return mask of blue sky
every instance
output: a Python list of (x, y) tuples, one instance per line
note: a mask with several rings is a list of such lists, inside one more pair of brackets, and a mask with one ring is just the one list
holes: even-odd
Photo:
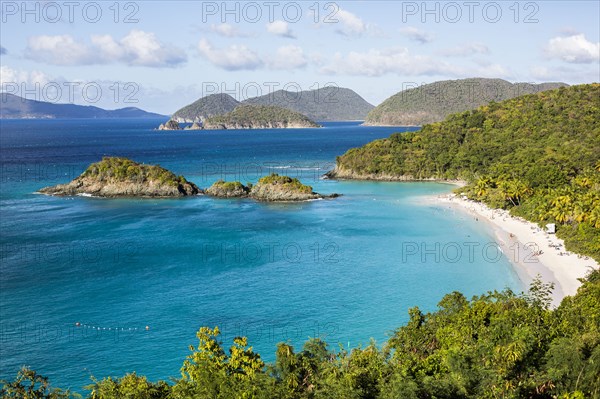
[(440, 80), (473, 77), (490, 77), (522, 82), (562, 81), (571, 84), (600, 81), (600, 7), (598, 1), (472, 1), (438, 2), (370, 1), (305, 2), (279, 1), (236, 2), (152, 1), (124, 2), (46, 2), (1, 1), (0, 81), (4, 90), (33, 99), (94, 105), (111, 109), (129, 106), (137, 106), (151, 111), (168, 114), (206, 94), (223, 90), (241, 99), (283, 88), (291, 91), (313, 89), (330, 84), (351, 88), (375, 105), (406, 87)]

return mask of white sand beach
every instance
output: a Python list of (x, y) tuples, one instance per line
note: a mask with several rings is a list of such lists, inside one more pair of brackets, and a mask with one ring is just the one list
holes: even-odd
[(557, 306), (565, 296), (574, 295), (581, 284), (578, 279), (584, 277), (592, 268), (599, 269), (599, 264), (593, 259), (569, 252), (565, 249), (563, 240), (541, 229), (535, 224), (518, 217), (511, 216), (508, 211), (490, 208), (484, 204), (451, 194), (436, 197), (434, 202), (443, 207), (451, 207), (466, 212), (481, 222), (486, 223), (492, 228), (502, 250), (513, 264), (517, 273), (526, 286), (539, 274), (544, 282), (552, 282), (555, 286), (553, 294), (553, 304)]

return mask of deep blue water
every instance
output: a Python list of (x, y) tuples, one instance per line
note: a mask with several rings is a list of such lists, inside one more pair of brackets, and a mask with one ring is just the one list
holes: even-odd
[[(309, 337), (322, 337), (334, 347), (367, 344), (371, 337), (382, 343), (394, 329), (407, 321), (407, 309), (417, 305), (425, 311), (433, 310), (444, 294), (458, 289), (469, 296), (507, 287), (520, 291), (521, 284), (507, 259), (496, 251), (493, 239), (481, 224), (469, 218), (422, 202), (423, 196), (449, 192), (451, 187), (443, 184), (324, 181), (319, 177), (334, 165), (335, 157), (349, 149), (406, 128), (363, 127), (355, 123), (326, 123), (323, 129), (183, 132), (154, 132), (158, 120), (1, 121), (0, 126), (1, 169), (0, 204), (0, 378), (12, 378), (21, 365), (31, 366), (59, 386), (80, 389), (93, 376), (121, 375), (134, 370), (155, 380), (176, 376), (199, 326), (220, 326), (226, 345), (235, 336), (244, 334), (267, 361), (272, 360), (276, 343), (287, 340), (299, 347)], [(217, 200), (200, 196), (186, 199), (134, 199), (56, 198), (34, 194), (40, 187), (67, 182), (81, 173), (88, 164), (106, 156), (125, 156), (141, 162), (159, 164), (205, 188), (220, 178), (252, 182), (273, 171), (299, 178), (319, 192), (344, 194), (339, 199), (291, 204), (266, 204), (245, 200)]]

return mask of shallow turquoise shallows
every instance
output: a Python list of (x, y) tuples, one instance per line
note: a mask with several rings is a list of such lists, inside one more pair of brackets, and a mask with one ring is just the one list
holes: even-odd
[[(322, 337), (333, 347), (366, 345), (371, 338), (382, 344), (394, 329), (407, 321), (407, 309), (417, 305), (424, 311), (433, 310), (443, 295), (457, 289), (469, 296), (507, 287), (520, 292), (521, 283), (481, 222), (424, 201), (423, 197), (449, 192), (453, 187), (435, 183), (387, 183), (321, 180), (320, 176), (334, 165), (336, 155), (404, 128), (361, 127), (356, 123), (327, 123), (323, 129), (186, 132), (157, 132), (152, 129), (162, 121), (152, 120), (61, 121), (1, 121), (0, 143), (2, 168), (0, 200), (1, 253), (0, 280), (0, 378), (12, 378), (22, 364), (50, 377), (55, 384), (80, 391), (91, 377), (118, 376), (134, 370), (155, 380), (177, 375), (199, 326), (220, 326), (226, 344), (236, 335), (245, 335), (266, 361), (273, 360), (276, 343), (287, 340), (299, 347), (309, 337)], [(219, 178), (256, 182), (260, 176), (273, 172), (297, 177), (320, 193), (343, 193), (341, 198), (301, 203), (269, 204), (245, 200), (218, 200), (201, 196), (183, 199), (136, 199), (58, 198), (33, 194), (40, 187), (67, 182), (82, 172), (88, 164), (108, 155), (125, 156), (140, 162), (159, 164), (205, 188)]]

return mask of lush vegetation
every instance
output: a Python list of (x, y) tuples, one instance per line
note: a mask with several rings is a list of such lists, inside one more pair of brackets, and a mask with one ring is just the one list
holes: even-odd
[(279, 107), (275, 106), (251, 105), (241, 105), (230, 112), (225, 114), (207, 118), (204, 123), (204, 128), (211, 128), (219, 125), (241, 127), (260, 127), (276, 125), (283, 127), (290, 125), (296, 125), (310, 127), (318, 127), (318, 125), (300, 113)]
[[(374, 344), (348, 351), (342, 347), (333, 350), (319, 338), (309, 339), (298, 352), (289, 343), (279, 343), (274, 363), (266, 365), (243, 337), (237, 337), (227, 349), (219, 339), (219, 329), (203, 327), (197, 333), (198, 341), (181, 367), (181, 377), (168, 382), (161, 381), (154, 383), (134, 373), (118, 378), (107, 377), (88, 386), (88, 398), (99, 399), (256, 398), (319, 399), (369, 399), (484, 398), (579, 399), (600, 397), (600, 270), (590, 274), (575, 296), (565, 298), (557, 309), (549, 309), (551, 286), (535, 280), (528, 293), (518, 295), (508, 290), (477, 296), (469, 300), (457, 292), (446, 295), (433, 313), (424, 313), (417, 307), (409, 309), (409, 322), (396, 330), (391, 338), (381, 348)], [(22, 369), (14, 381), (6, 382), (0, 392), (3, 398), (71, 398), (71, 393), (51, 387), (46, 379), (27, 369)]]
[(209, 188), (205, 190), (206, 194), (215, 196), (220, 197), (228, 198), (237, 197), (245, 197), (249, 194), (251, 189), (251, 185), (247, 186), (238, 181), (231, 182), (227, 182), (221, 179), (217, 181)]
[(281, 176), (275, 173), (270, 174), (272, 175), (265, 176), (259, 179), (257, 187), (267, 185), (280, 186), (283, 190), (290, 191), (298, 193), (310, 194), (313, 192), (313, 188), (310, 186), (302, 184), (297, 178), (293, 178), (286, 176)]
[(251, 98), (243, 101), (244, 104), (276, 106), (294, 111), (302, 114), (315, 121), (364, 120), (367, 115), (374, 107), (355, 92), (349, 89), (332, 86), (328, 86), (316, 90), (293, 92), (280, 90), (257, 97)]
[(178, 120), (179, 119), (185, 120), (191, 122), (201, 120), (203, 120), (208, 117), (227, 113), (233, 111), (240, 103), (228, 94), (222, 93), (220, 94), (214, 94), (206, 96), (178, 110), (172, 115), (172, 119)]
[(142, 183), (150, 181), (154, 181), (169, 185), (175, 186), (189, 184), (183, 176), (178, 176), (158, 165), (150, 165), (140, 164), (126, 158), (118, 157), (103, 157), (102, 161), (92, 164), (85, 170), (81, 176), (83, 178), (91, 178), (101, 181), (112, 181)]
[(249, 188), (245, 186), (240, 182), (238, 181), (228, 182), (221, 180), (219, 180), (213, 184), (213, 186), (221, 188), (223, 190), (228, 191), (245, 190)]
[(441, 81), (417, 87), (408, 88), (390, 97), (370, 112), (365, 120), (366, 124), (379, 125), (377, 124), (404, 126), (421, 125), (441, 121), (451, 114), (475, 109), (492, 101), (502, 101), (526, 94), (530, 94), (565, 86), (561, 83), (546, 83), (542, 84), (512, 83), (499, 79), (472, 78), (472, 79)]
[(568, 249), (600, 259), (600, 84), (590, 84), (558, 89), (520, 97), (500, 103), (491, 103), (476, 110), (452, 115), (443, 122), (424, 126), (420, 131), (393, 135), (389, 138), (372, 142), (358, 149), (352, 149), (337, 159), (338, 169), (361, 176), (406, 176), (414, 178), (464, 179), (470, 183), (462, 190), (470, 197), (485, 202), (493, 207), (510, 209), (512, 213), (541, 224), (553, 222), (558, 225), (558, 235), (565, 240)]

